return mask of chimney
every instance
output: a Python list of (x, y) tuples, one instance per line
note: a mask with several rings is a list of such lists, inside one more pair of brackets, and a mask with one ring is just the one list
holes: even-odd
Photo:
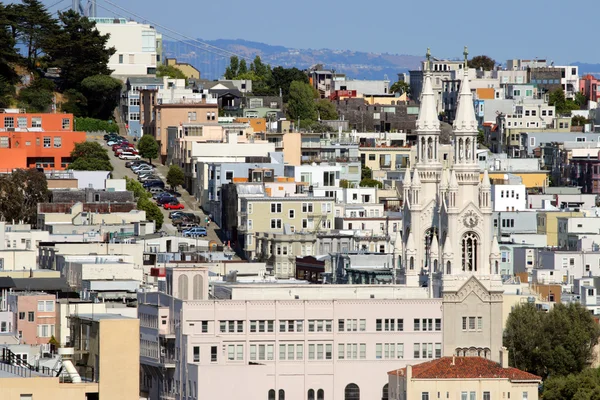
[(455, 354), (454, 356), (453, 354), (452, 359), (451, 365), (454, 366), (455, 366)]
[(501, 367), (504, 368), (508, 368), (509, 366), (509, 353), (506, 347), (502, 347), (500, 351), (500, 355)]

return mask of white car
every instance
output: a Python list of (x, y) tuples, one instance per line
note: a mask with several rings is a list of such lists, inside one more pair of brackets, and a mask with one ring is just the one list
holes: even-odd
[(132, 171), (134, 171), (134, 172), (145, 167), (152, 168), (149, 164), (143, 163), (144, 164), (135, 165), (131, 167)]
[(113, 145), (121, 143), (121, 141), (113, 140), (111, 140), (107, 142), (107, 146), (112, 147)]
[(119, 158), (123, 160), (139, 160), (140, 158), (140, 156), (136, 154), (129, 152), (121, 152), (123, 153), (119, 154)]
[(140, 168), (134, 171), (134, 173), (139, 174), (143, 172), (152, 172), (155, 170), (151, 167), (142, 167), (144, 168)]

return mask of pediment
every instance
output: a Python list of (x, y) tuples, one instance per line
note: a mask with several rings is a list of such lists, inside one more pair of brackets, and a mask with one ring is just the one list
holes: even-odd
[(456, 293), (456, 300), (459, 302), (463, 302), (469, 295), (474, 294), (483, 302), (488, 302), (491, 300), (491, 296), (489, 292), (475, 276), (471, 276)]

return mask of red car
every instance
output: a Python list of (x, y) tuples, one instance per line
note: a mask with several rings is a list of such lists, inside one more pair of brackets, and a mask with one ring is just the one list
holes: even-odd
[(112, 146), (112, 150), (113, 152), (120, 148), (126, 148), (132, 146), (128, 143), (120, 143)]
[(184, 209), (184, 205), (178, 202), (172, 202), (168, 203), (165, 203), (163, 206), (165, 210), (179, 210)]

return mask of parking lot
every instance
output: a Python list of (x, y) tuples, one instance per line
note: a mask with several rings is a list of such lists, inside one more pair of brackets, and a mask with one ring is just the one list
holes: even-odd
[[(222, 244), (214, 229), (219, 229), (212, 221), (209, 227), (206, 227), (205, 220), (206, 216), (197, 205), (194, 198), (187, 193), (183, 188), (177, 188), (181, 195), (178, 200), (186, 207), (183, 211), (193, 213), (199, 216), (201, 222), (200, 226), (207, 228), (208, 235), (207, 239), (211, 241), (215, 241), (219, 244)], [(126, 161), (118, 158), (114, 153), (110, 147), (108, 147), (102, 137), (88, 137), (88, 141), (95, 141), (99, 143), (104, 147), (107, 148), (111, 163), (113, 166), (113, 177), (117, 179), (126, 177), (136, 179), (137, 181), (137, 175), (130, 169), (125, 166)], [(169, 218), (169, 210), (165, 210), (160, 207), (164, 217), (164, 222), (161, 230), (171, 234), (180, 234), (172, 224)], [(167, 166), (159, 165), (155, 162), (155, 166), (156, 174), (166, 183), (166, 177), (168, 170)]]

